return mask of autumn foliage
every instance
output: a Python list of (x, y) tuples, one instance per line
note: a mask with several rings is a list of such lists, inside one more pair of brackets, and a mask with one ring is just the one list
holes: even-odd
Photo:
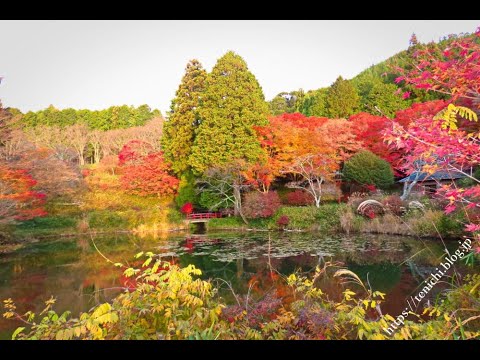
[(188, 216), (189, 215), (193, 212), (193, 207), (192, 203), (188, 202), (187, 202), (180, 209), (182, 213)]
[(361, 148), (361, 142), (357, 140), (348, 121), (340, 119), (330, 119), (319, 117), (307, 117), (302, 114), (283, 114), (269, 119), (269, 126), (255, 127), (264, 153), (264, 164), (262, 170), (257, 172), (266, 178), (267, 172), (271, 177), (267, 180), (272, 181), (272, 177), (280, 176), (300, 157), (310, 155), (320, 155), (329, 156), (333, 160), (345, 160)]
[(31, 219), (37, 217), (46, 215), (46, 211), (43, 207), (45, 200), (45, 194), (37, 192), (33, 189), (37, 182), (24, 170), (11, 169), (6, 164), (0, 164), (0, 223), (8, 223), (14, 221), (22, 221)]
[(308, 117), (300, 113), (285, 113), (270, 119), (275, 119), (281, 121), (282, 123), (290, 125), (297, 128), (304, 128), (312, 130), (318, 128), (326, 123), (329, 119), (325, 117), (321, 117), (311, 116)]
[(397, 111), (395, 115), (395, 122), (403, 126), (407, 126), (413, 121), (420, 118), (427, 117), (433, 117), (448, 105), (448, 102), (444, 100), (434, 100), (421, 103), (416, 103), (412, 104), (409, 108), (402, 110)]
[[(480, 180), (469, 173), (469, 169), (480, 166), (480, 133), (478, 129), (478, 111), (480, 107), (480, 84), (478, 80), (480, 76), (480, 27), (474, 35), (454, 39), (445, 50), (441, 51), (433, 44), (419, 48), (412, 59), (413, 65), (411, 69), (400, 69), (401, 75), (396, 82), (404, 82), (419, 88), (452, 96), (440, 112), (420, 115), (415, 121), (408, 124), (394, 123), (394, 126), (385, 133), (385, 139), (392, 148), (400, 149), (406, 153), (404, 167), (410, 173), (421, 171), (431, 175), (440, 170), (450, 174), (461, 174), (470, 178), (475, 185), (467, 188), (458, 188), (454, 182), (447, 185), (441, 184), (437, 194), (447, 201), (445, 212), (450, 213), (460, 209), (468, 215), (468, 211), (480, 209)], [(470, 223), (466, 225), (465, 230), (474, 233), (479, 231), (478, 225), (473, 222), (473, 218), (469, 218)]]
[(170, 174), (171, 170), (169, 166), (164, 160), (162, 151), (149, 153), (149, 146), (139, 141), (132, 141), (125, 145), (119, 155), (119, 162), (121, 169), (121, 184), (123, 189), (129, 193), (141, 196), (146, 196), (155, 195), (159, 197), (169, 195), (173, 195), (178, 189), (179, 180)]
[(330, 119), (314, 117), (307, 117), (301, 114), (284, 114), (269, 119), (269, 125), (255, 128), (264, 154), (261, 166), (263, 178), (268, 179), (268, 185), (275, 177), (283, 177), (292, 180), (292, 188), (302, 189), (310, 194), (316, 206), (320, 204), (322, 193), (322, 184), (329, 180), (332, 180), (340, 164), (362, 148), (362, 142), (357, 140), (350, 122), (343, 119)]
[(276, 191), (271, 191), (267, 193), (255, 192), (246, 193), (243, 204), (244, 210), (244, 215), (248, 218), (264, 218), (273, 216), (280, 206), (281, 204), (280, 199)]
[(286, 194), (286, 202), (288, 205), (297, 206), (303, 206), (310, 205), (314, 202), (313, 201), (312, 195), (303, 190), (297, 189), (296, 191), (290, 192)]
[(478, 80), (480, 77), (480, 26), (474, 35), (455, 38), (449, 43), (448, 47), (442, 50), (434, 43), (418, 46), (413, 55), (413, 60), (414, 66), (410, 69), (398, 68), (396, 69), (401, 75), (394, 81), (398, 83), (404, 82), (412, 85), (417, 88), (449, 95), (452, 102), (470, 100), (468, 105), (479, 106), (478, 99), (478, 94), (480, 94), (480, 83)]

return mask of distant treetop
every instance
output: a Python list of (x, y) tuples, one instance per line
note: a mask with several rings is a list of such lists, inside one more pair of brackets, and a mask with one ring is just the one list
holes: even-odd
[(144, 125), (149, 120), (155, 117), (161, 117), (160, 111), (155, 109), (153, 111), (148, 105), (144, 104), (137, 107), (125, 105), (117, 106), (112, 106), (107, 109), (99, 110), (77, 109), (69, 108), (60, 110), (51, 105), (46, 109), (35, 112), (30, 111), (22, 116), (21, 124), (26, 127), (34, 127), (43, 125), (64, 127), (80, 123), (85, 124), (91, 129), (106, 130), (125, 128)]

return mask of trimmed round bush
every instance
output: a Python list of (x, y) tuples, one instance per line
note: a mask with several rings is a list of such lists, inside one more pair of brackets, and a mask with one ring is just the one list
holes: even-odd
[(389, 163), (376, 155), (369, 151), (361, 151), (353, 156), (344, 164), (343, 175), (346, 180), (364, 185), (368, 185), (372, 184), (381, 189), (388, 189), (394, 182), (394, 175), (391, 167)]

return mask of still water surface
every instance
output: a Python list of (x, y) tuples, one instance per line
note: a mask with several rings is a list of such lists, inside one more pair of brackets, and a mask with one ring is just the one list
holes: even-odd
[[(406, 306), (406, 298), (417, 293), (419, 284), (439, 263), (443, 247), (440, 242), (394, 236), (378, 235), (325, 235), (313, 233), (253, 233), (219, 232), (206, 235), (193, 235), (177, 234), (159, 238), (119, 234), (98, 236), (93, 239), (100, 251), (113, 261), (134, 264), (134, 255), (140, 251), (150, 251), (161, 254), (167, 259), (182, 266), (193, 264), (204, 272), (202, 278), (223, 279), (230, 283), (237, 294), (246, 294), (249, 290), (258, 296), (273, 290), (272, 271), (287, 275), (295, 271), (310, 272), (319, 264), (327, 260), (339, 261), (356, 273), (374, 289), (388, 294), (386, 303), (382, 307), (383, 312), (397, 316)], [(43, 302), (53, 295), (57, 300), (55, 309), (58, 313), (70, 309), (75, 316), (98, 303), (112, 298), (118, 293), (124, 279), (121, 270), (106, 262), (95, 249), (89, 236), (38, 242), (10, 254), (0, 255), (0, 300), (11, 298), (16, 302), (20, 311), (43, 309)], [(21, 324), (0, 318), (0, 339), (10, 338), (11, 331)], [(341, 293), (341, 285), (333, 280), (321, 283), (324, 291), (333, 295)], [(223, 281), (215, 280), (225, 301), (233, 303), (233, 296)], [(449, 247), (455, 248), (457, 243), (451, 243)], [(436, 293), (442, 289), (437, 286)]]

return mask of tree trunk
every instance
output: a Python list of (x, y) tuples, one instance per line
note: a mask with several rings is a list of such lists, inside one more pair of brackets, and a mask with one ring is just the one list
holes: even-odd
[(100, 146), (96, 146), (95, 144), (94, 149), (94, 163), (98, 164), (100, 161)]
[[(321, 192), (321, 187), (323, 180), (323, 179), (319, 181), (318, 180), (314, 180), (311, 184), (312, 195), (314, 196), (315, 204), (315, 205), (318, 209), (320, 206), (321, 198), (322, 190)], [(314, 186), (317, 185), (317, 192)]]
[(234, 215), (236, 216), (240, 216), (241, 210), (241, 195), (240, 190), (238, 186), (233, 186), (234, 204)]
[(413, 180), (409, 185), (406, 181), (404, 184), (403, 193), (400, 198), (403, 201), (405, 201), (408, 197), (410, 195), (411, 191), (415, 185), (416, 183), (417, 185), (417, 180)]
[(248, 222), (244, 216), (242, 210), (241, 195), (240, 186), (234, 184), (233, 189), (235, 202), (234, 205), (234, 215), (236, 216), (240, 216), (246, 225)]
[(83, 152), (78, 152), (79, 162), (80, 166), (86, 165), (85, 164), (85, 160), (83, 154)]

